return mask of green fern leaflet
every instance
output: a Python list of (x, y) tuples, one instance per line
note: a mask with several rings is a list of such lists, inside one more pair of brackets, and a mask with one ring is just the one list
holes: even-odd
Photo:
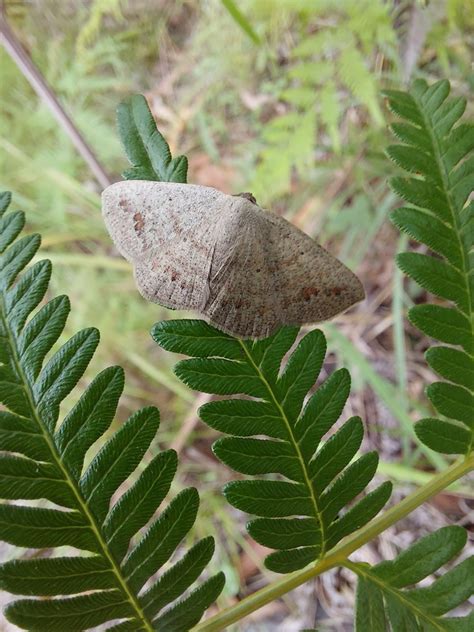
[(169, 182), (185, 183), (187, 179), (188, 159), (183, 155), (172, 158), (168, 143), (159, 131), (144, 96), (137, 93), (120, 104), (117, 109), (117, 126), (122, 143), (132, 168), (127, 170), (122, 174), (125, 179), (144, 180), (155, 180)]
[(419, 253), (404, 253), (398, 256), (398, 266), (428, 291), (453, 303), (451, 307), (428, 304), (416, 306), (409, 311), (409, 319), (427, 335), (451, 346), (431, 347), (426, 354), (427, 363), (445, 380), (428, 386), (427, 393), (434, 407), (446, 420), (430, 418), (420, 420), (416, 425), (417, 435), (427, 446), (439, 452), (457, 454), (469, 454), (474, 446), (474, 264), (474, 201), (468, 202), (474, 183), (474, 126), (469, 123), (458, 123), (467, 105), (463, 97), (449, 98), (450, 86), (448, 81), (440, 81), (429, 87), (425, 81), (417, 80), (409, 93), (394, 91), (386, 92), (391, 110), (406, 121), (392, 124), (393, 131), (403, 144), (389, 147), (388, 152), (393, 161), (416, 176), (392, 178), (392, 188), (411, 205), (393, 211), (392, 220), (395, 225), (439, 255), (435, 257)]
[(471, 632), (474, 627), (474, 610), (466, 617), (446, 617), (442, 616), (460, 605), (474, 593), (474, 556), (469, 557), (435, 580), (430, 586), (421, 588), (406, 588), (423, 580), (460, 553), (466, 542), (467, 537), (465, 529), (455, 526), (442, 528), (416, 542), (392, 561), (385, 561), (373, 567), (366, 564), (349, 562), (345, 565), (359, 575), (355, 614), (356, 632), (380, 632), (387, 629), (387, 617), (393, 631), (421, 631)]
[(150, 584), (149, 580), (168, 562), (194, 523), (199, 503), (197, 491), (191, 487), (178, 494), (157, 517), (153, 515), (169, 491), (178, 464), (173, 450), (158, 453), (115, 503), (111, 498), (139, 465), (155, 437), (160, 422), (157, 408), (147, 407), (132, 415), (103, 445), (86, 468), (84, 464), (86, 452), (104, 435), (112, 422), (125, 381), (121, 367), (106, 367), (90, 384), (74, 406), (58, 426), (60, 404), (80, 380), (100, 340), (96, 329), (81, 330), (53, 353), (49, 353), (63, 331), (70, 307), (66, 296), (55, 297), (37, 310), (47, 290), (51, 272), (51, 262), (42, 260), (23, 271), (40, 246), (38, 234), (17, 239), (24, 226), (23, 212), (5, 213), (11, 198), (5, 193), (0, 196), (0, 401), (8, 410), (0, 410), (0, 497), (8, 501), (36, 501), (34, 505), (0, 503), (0, 538), (14, 546), (41, 549), (68, 545), (79, 550), (77, 555), (11, 561), (0, 566), (0, 586), (11, 593), (28, 596), (7, 605), (5, 616), (20, 628), (51, 631), (80, 630), (115, 621), (110, 630), (185, 631), (192, 627), (223, 589), (223, 574), (214, 575), (177, 602), (203, 571), (214, 552), (213, 538), (202, 539)]
[(325, 337), (320, 330), (311, 331), (300, 340), (283, 369), (281, 361), (297, 340), (298, 328), (285, 326), (270, 338), (256, 342), (243, 341), (224, 334), (201, 320), (181, 320), (157, 323), (151, 334), (163, 349), (194, 356), (178, 363), (175, 368), (176, 375), (191, 388), (213, 394), (250, 396), (211, 402), (200, 408), (199, 413), (203, 421), (214, 429), (232, 436), (219, 439), (212, 448), (219, 459), (237, 472), (254, 476), (278, 474), (279, 478), (236, 481), (229, 483), (224, 490), (227, 500), (240, 510), (259, 516), (248, 524), (249, 532), (259, 543), (277, 550), (266, 558), (266, 567), (277, 572), (285, 573), (301, 568), (323, 556), (343, 538), (371, 520), (387, 502), (391, 492), (391, 483), (383, 483), (340, 515), (344, 508), (364, 490), (376, 472), (378, 457), (374, 451), (353, 460), (362, 442), (363, 426), (359, 417), (348, 419), (323, 445), (322, 439), (338, 419), (349, 395), (350, 377), (346, 369), (336, 371), (305, 401), (321, 370), (326, 351)]

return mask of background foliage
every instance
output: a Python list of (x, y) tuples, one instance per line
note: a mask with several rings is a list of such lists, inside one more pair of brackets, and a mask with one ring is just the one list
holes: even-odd
[[(268, 204), (327, 246), (361, 276), (369, 297), (362, 307), (323, 327), (331, 348), (338, 348), (338, 357), (328, 356), (321, 371), (324, 379), (337, 361), (351, 369), (354, 384), (343, 417), (359, 415), (368, 422), (363, 450), (377, 449), (381, 454), (380, 471), (400, 485), (424, 481), (430, 470), (445, 464), (445, 456), (418, 448), (413, 441), (413, 420), (434, 414), (423, 394), (423, 384), (435, 380), (422, 357), (428, 341), (404, 319), (408, 308), (425, 297), (414, 284), (404, 283), (391, 260), (408, 243), (385, 221), (396, 200), (387, 186), (387, 162), (383, 152), (388, 136), (380, 90), (417, 76), (433, 81), (443, 75), (451, 77), (454, 96), (466, 96), (473, 81), (469, 63), (468, 35), (474, 24), (474, 10), (463, 0), (432, 1), (425, 10), (420, 2), (369, 2), (361, 12), (358, 0), (314, 2), (310, 0), (289, 1), (252, 0), (238, 4), (260, 43), (255, 43), (220, 1), (123, 1), (61, 2), (44, 0), (30, 3), (6, 3), (12, 26), (109, 172), (116, 178), (126, 166), (114, 127), (115, 105), (131, 92), (145, 92), (174, 155), (187, 154), (190, 159), (188, 181), (209, 184), (230, 192), (253, 189), (260, 204)], [(242, 575), (249, 587), (259, 586), (262, 554), (242, 535), (233, 542), (235, 518), (224, 511), (215, 493), (228, 473), (211, 458), (209, 445), (215, 434), (196, 422), (196, 399), (171, 373), (172, 357), (158, 350), (145, 332), (166, 312), (139, 299), (126, 262), (109, 255), (114, 254), (99, 214), (99, 192), (87, 167), (4, 51), (0, 48), (0, 100), (0, 188), (14, 189), (15, 201), (28, 212), (29, 229), (42, 231), (47, 255), (56, 264), (52, 292), (70, 294), (73, 307), (66, 334), (94, 323), (103, 333), (103, 344), (82, 381), (85, 386), (105, 364), (123, 363), (129, 376), (116, 422), (121, 422), (141, 405), (158, 405), (162, 412), (162, 441), (178, 436), (184, 466), (172, 485), (173, 494), (199, 480), (202, 501), (201, 536), (217, 528), (230, 543), (216, 552), (216, 567), (227, 571), (226, 599), (235, 592)], [(465, 501), (450, 496), (415, 518), (406, 530), (392, 532), (381, 546), (385, 557), (435, 523), (441, 527), (446, 511), (452, 520), (466, 521)], [(344, 617), (336, 586), (348, 586), (351, 580), (342, 572), (321, 582), (317, 590), (325, 611)], [(304, 596), (295, 595), (283, 605), (304, 621)], [(370, 553), (377, 562), (379, 551), (374, 547)]]

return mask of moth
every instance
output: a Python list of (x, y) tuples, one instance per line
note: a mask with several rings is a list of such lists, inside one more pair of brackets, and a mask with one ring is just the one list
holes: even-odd
[(116, 183), (106, 188), (102, 195), (102, 211), (107, 228), (119, 252), (133, 264), (136, 281), (140, 293), (147, 299), (173, 309), (194, 310), (205, 316), (218, 329), (244, 339), (261, 339), (273, 334), (280, 326), (309, 324), (329, 319), (364, 298), (363, 286), (355, 274), (303, 232), (284, 219), (259, 207), (249, 195), (231, 196), (207, 186), (151, 181), (130, 180)]

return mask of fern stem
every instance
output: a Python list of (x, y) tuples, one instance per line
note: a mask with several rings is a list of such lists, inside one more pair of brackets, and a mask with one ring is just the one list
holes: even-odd
[(226, 609), (194, 627), (193, 632), (216, 632), (223, 629), (308, 581), (335, 566), (346, 565), (348, 556), (391, 526), (399, 521), (425, 502), (446, 488), (461, 477), (474, 470), (474, 454), (467, 458), (459, 459), (444, 471), (433, 476), (431, 480), (381, 515), (373, 520), (360, 530), (349, 536), (333, 549), (325, 558), (306, 568), (288, 575), (266, 587), (247, 597), (237, 604)]
[(124, 598), (128, 600), (134, 608), (136, 615), (144, 629), (148, 632), (153, 632), (153, 627), (144, 613), (137, 598), (129, 588), (121, 573), (119, 565), (111, 554), (92, 513), (82, 497), (76, 482), (62, 461), (52, 438), (38, 413), (30, 383), (23, 370), (16, 344), (16, 337), (10, 328), (6, 316), (6, 307), (3, 292), (0, 296), (0, 318), (7, 336), (8, 343), (17, 374), (20, 379), (28, 401), (31, 417), (37, 424), (53, 456), (55, 463), (60, 470), (71, 489), (76, 500), (77, 508), (82, 512), (95, 536), (103, 557), (108, 560)]
[(293, 428), (283, 408), (279, 402), (271, 386), (253, 359), (246, 346), (243, 341), (239, 339), (239, 342), (250, 363), (267, 389), (273, 404), (276, 408), (285, 424), (293, 446), (300, 462), (303, 476), (314, 510), (314, 516), (320, 526), (321, 534), (321, 548), (320, 557), (323, 557), (325, 553), (326, 542), (324, 521), (321, 512), (319, 508), (318, 503), (304, 459), (297, 441), (294, 435)]

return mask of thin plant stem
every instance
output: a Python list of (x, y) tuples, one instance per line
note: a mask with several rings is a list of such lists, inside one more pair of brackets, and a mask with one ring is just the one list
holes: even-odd
[(101, 188), (105, 188), (113, 182), (99, 161), (94, 152), (79, 131), (51, 88), (47, 83), (40, 71), (31, 59), (7, 21), (3, 2), (0, 2), (0, 42), (4, 47), (6, 51), (37, 94), (47, 106), (54, 117), (64, 130), (77, 150), (89, 167)]

